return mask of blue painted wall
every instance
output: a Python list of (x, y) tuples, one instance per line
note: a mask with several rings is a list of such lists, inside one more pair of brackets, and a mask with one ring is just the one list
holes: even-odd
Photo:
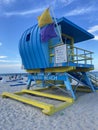
[(30, 69), (45, 68), (49, 67), (49, 60), (48, 47), (48, 43), (41, 43), (40, 34), (40, 30), (38, 26), (39, 25), (34, 25), (34, 26), (26, 30), (23, 34), (20, 40), (19, 45), (19, 50), (22, 61), (23, 64), (25, 69)]

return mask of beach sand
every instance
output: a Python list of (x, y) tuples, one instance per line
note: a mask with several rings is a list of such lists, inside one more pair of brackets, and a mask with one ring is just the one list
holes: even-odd
[[(25, 104), (8, 98), (3, 98), (0, 96), (0, 130), (98, 130), (98, 92), (94, 92), (96, 93), (85, 93), (80, 95), (77, 99), (74, 104), (69, 107), (58, 112), (51, 116), (48, 116), (42, 113), (41, 109)], [(10, 84), (15, 84), (8, 82), (10, 83), (3, 81), (5, 82), (0, 82), (0, 94), (1, 94), (6, 91), (9, 92), (14, 92), (19, 91), (22, 89), (26, 88), (26, 85), (22, 86), (18, 86), (10, 87)]]

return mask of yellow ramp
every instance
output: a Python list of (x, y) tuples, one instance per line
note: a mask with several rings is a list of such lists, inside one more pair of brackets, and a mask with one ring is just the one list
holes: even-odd
[[(17, 93), (16, 95), (16, 93), (12, 94), (13, 93), (4, 92), (2, 95), (2, 97), (7, 97), (21, 102), (26, 103), (29, 105), (31, 105), (42, 109), (42, 112), (48, 115), (51, 115), (58, 111), (63, 109), (71, 105), (72, 103), (73, 105), (74, 100), (71, 98), (63, 96), (60, 96), (52, 94), (40, 92), (36, 91), (28, 90), (23, 89), (25, 90), (21, 90), (23, 91)], [(29, 94), (35, 95), (37, 96), (49, 98), (62, 101), (63, 102), (57, 105), (49, 104), (36, 100), (32, 100), (34, 99), (27, 98), (23, 96), (19, 96), (24, 94), (26, 94), (24, 93)]]

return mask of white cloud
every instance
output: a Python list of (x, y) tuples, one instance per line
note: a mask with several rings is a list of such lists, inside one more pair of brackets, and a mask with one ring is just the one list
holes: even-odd
[(97, 25), (90, 27), (88, 30), (88, 32), (93, 33), (94, 37), (95, 35), (94, 39), (91, 40), (98, 40), (98, 25)]
[(7, 56), (0, 56), (0, 59), (7, 58)]
[(87, 7), (84, 8), (78, 8), (73, 10), (68, 13), (65, 14), (65, 16), (72, 16), (84, 14), (89, 12), (95, 9), (92, 7), (85, 8)]
[(55, 0), (55, 5), (57, 2), (63, 4), (63, 6), (66, 6), (72, 3), (74, 0)]
[(10, 64), (16, 63), (20, 63), (20, 61), (18, 60), (0, 60), (1, 63), (12, 63)]
[(51, 6), (55, 8), (61, 6), (59, 7), (63, 6), (66, 6), (72, 3), (74, 0), (53, 0), (50, 4)]
[(98, 25), (94, 25), (96, 26), (90, 27), (90, 30), (89, 28), (88, 32), (93, 33), (97, 32), (98, 30)]
[(95, 36), (94, 40), (98, 40), (98, 35), (95, 35)]
[(17, 67), (21, 67), (21, 64), (0, 64), (0, 68), (8, 68)]
[[(72, 3), (74, 0), (55, 0), (49, 3), (44, 6), (42, 6), (38, 8), (38, 7), (34, 9), (30, 10), (20, 11), (16, 10), (18, 11), (14, 11), (4, 12), (3, 15), (8, 16), (22, 16), (29, 15), (35, 13), (44, 11), (47, 7), (49, 7), (50, 4), (50, 7), (54, 7), (54, 8), (58, 7), (58, 6), (59, 5), (64, 6), (66, 6)], [(3, 3), (8, 4), (9, 4), (16, 1), (17, 0), (4, 0)], [(57, 6), (57, 2), (58, 2), (58, 4)]]
[(45, 8), (45, 7), (41, 8), (37, 8), (32, 10), (23, 11), (19, 12), (20, 11), (10, 12), (5, 12), (4, 15), (9, 16), (14, 16), (18, 15), (22, 16), (31, 14), (43, 11)]
[(5, 4), (10, 4), (16, 1), (17, 0), (0, 0), (0, 3)]
[(0, 47), (2, 45), (1, 41), (0, 43)]
[(72, 3), (74, 0), (58, 0), (63, 4), (68, 5)]

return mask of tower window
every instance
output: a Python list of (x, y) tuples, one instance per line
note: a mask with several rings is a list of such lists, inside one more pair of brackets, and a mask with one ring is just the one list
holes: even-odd
[(29, 33), (28, 35), (27, 33), (26, 40), (27, 41), (31, 40), (30, 39), (30, 37), (31, 33)]

